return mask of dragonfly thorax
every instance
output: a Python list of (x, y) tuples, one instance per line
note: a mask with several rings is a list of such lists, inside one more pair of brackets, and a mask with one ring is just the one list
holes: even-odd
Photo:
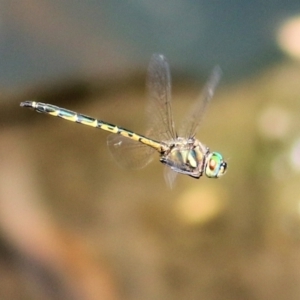
[(193, 177), (198, 178), (202, 176), (205, 168), (207, 154), (209, 154), (209, 149), (197, 140), (195, 138), (187, 139), (179, 137), (177, 139), (170, 142), (164, 142), (166, 149), (161, 155), (160, 161), (165, 164), (171, 167), (175, 171), (180, 173), (189, 175)]

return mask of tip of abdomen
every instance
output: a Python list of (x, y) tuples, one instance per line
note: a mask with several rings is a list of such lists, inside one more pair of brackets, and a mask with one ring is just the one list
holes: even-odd
[(26, 102), (21, 102), (20, 105), (22, 107), (27, 107), (32, 108), (33, 106), (33, 102), (31, 101), (24, 101)]

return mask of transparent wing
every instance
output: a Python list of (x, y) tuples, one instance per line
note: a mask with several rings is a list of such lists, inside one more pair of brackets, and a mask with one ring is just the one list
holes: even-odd
[(216, 66), (213, 70), (210, 77), (205, 86), (198, 100), (192, 107), (184, 119), (181, 127), (179, 131), (179, 136), (187, 138), (191, 138), (195, 136), (198, 130), (203, 117), (205, 111), (209, 102), (213, 96), (215, 90), (219, 82), (222, 72), (219, 66)]
[(178, 174), (179, 173), (173, 170), (168, 166), (166, 165), (164, 169), (164, 178), (166, 183), (169, 187), (171, 189), (175, 186), (175, 182)]
[(116, 161), (121, 167), (129, 169), (140, 169), (144, 167), (153, 160), (152, 154), (157, 151), (150, 147), (125, 137), (118, 135), (112, 134), (107, 137), (107, 144), (110, 151), (112, 155)]
[(147, 86), (149, 95), (148, 108), (147, 106), (148, 122), (151, 135), (157, 140), (170, 140), (176, 138), (176, 135), (173, 118), (171, 104), (171, 77), (168, 63), (166, 59), (163, 55), (159, 54), (154, 54), (151, 59), (148, 69)]

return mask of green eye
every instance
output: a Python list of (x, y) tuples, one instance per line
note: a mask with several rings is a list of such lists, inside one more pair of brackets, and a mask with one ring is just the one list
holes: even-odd
[(225, 173), (227, 168), (227, 164), (223, 159), (222, 155), (216, 152), (213, 152), (208, 155), (207, 162), (206, 166), (205, 171), (206, 176), (210, 178), (217, 178), (221, 176)]

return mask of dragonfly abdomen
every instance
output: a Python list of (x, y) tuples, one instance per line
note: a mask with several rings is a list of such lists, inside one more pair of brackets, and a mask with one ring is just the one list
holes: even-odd
[(131, 131), (113, 124), (81, 114), (75, 112), (70, 110), (53, 105), (40, 102), (30, 101), (21, 102), (21, 106), (31, 108), (38, 112), (48, 114), (53, 116), (62, 118), (66, 120), (100, 129), (113, 133), (118, 134), (130, 139), (147, 145), (154, 148), (160, 152), (162, 147), (161, 143), (145, 137), (145, 136), (137, 134)]

